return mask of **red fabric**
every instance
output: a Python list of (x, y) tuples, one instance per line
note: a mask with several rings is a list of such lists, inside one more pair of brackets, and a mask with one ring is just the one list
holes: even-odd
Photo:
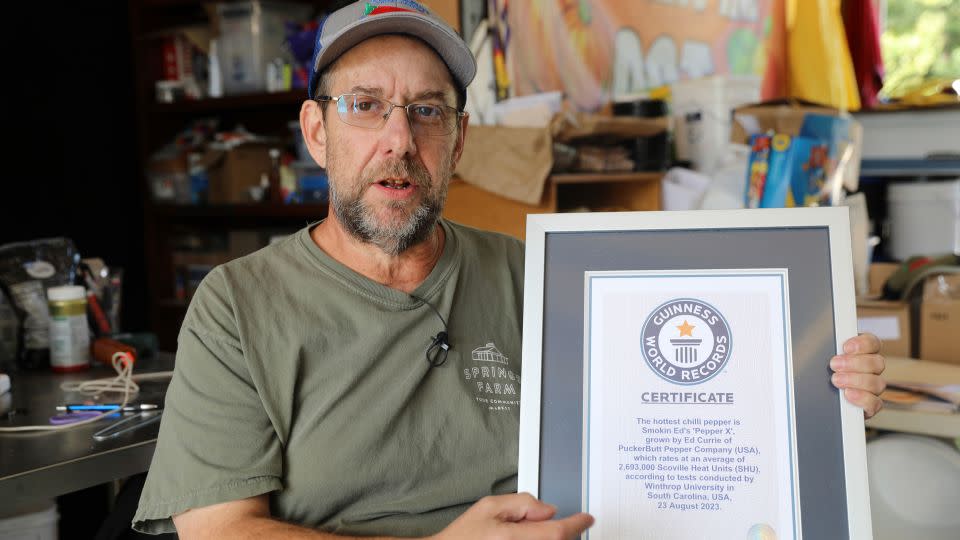
[(908, 263), (908, 267), (909, 271), (913, 271), (924, 266), (931, 264), (933, 261), (928, 257), (923, 256), (916, 259)]
[(764, 72), (761, 89), (761, 100), (771, 100), (788, 96), (787, 51), (786, 8), (785, 4), (786, 0), (772, 0), (771, 7), (771, 29), (767, 42), (767, 62)]
[(868, 108), (876, 106), (879, 102), (877, 95), (883, 84), (884, 66), (880, 46), (880, 35), (878, 27), (876, 11), (871, 0), (843, 0), (842, 12), (848, 45), (854, 66), (854, 74), (858, 85), (862, 106)]

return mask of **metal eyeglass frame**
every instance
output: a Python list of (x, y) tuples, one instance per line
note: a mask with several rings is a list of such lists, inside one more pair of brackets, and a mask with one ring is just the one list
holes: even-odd
[[(447, 132), (435, 134), (419, 133), (422, 135), (439, 137), (449, 135), (456, 131), (456, 127), (460, 121), (467, 113), (445, 104), (411, 103), (404, 105), (396, 104), (386, 99), (364, 94), (352, 93), (345, 93), (337, 96), (321, 95), (313, 98), (313, 100), (319, 103), (327, 103), (325, 102), (337, 103), (338, 111), (338, 116), (346, 124), (363, 129), (378, 130), (384, 126), (392, 113), (397, 108), (401, 108), (405, 110), (408, 122), (412, 130), (415, 129), (415, 124), (410, 121), (410, 107), (419, 106), (442, 107), (454, 112), (456, 116), (456, 122), (451, 125), (451, 129)], [(381, 121), (377, 126), (371, 127), (363, 126), (350, 123), (340, 113), (338, 102), (346, 96), (360, 96), (385, 103), (390, 105), (389, 110), (381, 116)]]

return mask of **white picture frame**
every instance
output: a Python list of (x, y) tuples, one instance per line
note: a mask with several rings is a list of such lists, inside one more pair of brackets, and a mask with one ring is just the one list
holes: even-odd
[[(522, 360), (518, 489), (558, 506), (560, 516), (583, 510), (584, 469), (575, 465), (582, 460), (583, 429), (573, 425), (584, 415), (583, 375), (585, 331), (583, 326), (584, 276), (587, 271), (682, 270), (729, 268), (789, 268), (791, 297), (799, 300), (789, 305), (789, 318), (800, 324), (793, 326), (792, 356), (800, 360), (792, 369), (802, 371), (796, 390), (797, 443), (800, 457), (799, 493), (804, 521), (796, 537), (872, 539), (862, 410), (844, 400), (830, 382), (829, 357), (841, 350), (843, 341), (857, 334), (849, 218), (846, 207), (665, 212), (570, 213), (530, 215), (527, 220)], [(543, 361), (546, 348), (550, 348), (550, 360)], [(572, 374), (579, 366), (580, 380)], [(810, 349), (823, 352), (811, 357)]]

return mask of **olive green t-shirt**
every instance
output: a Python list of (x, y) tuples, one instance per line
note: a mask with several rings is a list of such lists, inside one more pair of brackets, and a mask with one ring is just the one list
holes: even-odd
[[(437, 313), (419, 299), (364, 278), (328, 256), (312, 242), (308, 227), (278, 243), (214, 269), (201, 283), (189, 308), (179, 336), (175, 372), (168, 391), (157, 446), (134, 521), (136, 530), (158, 533), (174, 530), (170, 517), (188, 509), (269, 493), (272, 514), (279, 519), (340, 534), (416, 536), (436, 533), (482, 496), (516, 491), (519, 410), (523, 248), (518, 240), (441, 220), (447, 239), (438, 264), (413, 294), (435, 306)], [(445, 328), (438, 315), (447, 321), (451, 347), (445, 364), (432, 368), (424, 356), (434, 336)]]

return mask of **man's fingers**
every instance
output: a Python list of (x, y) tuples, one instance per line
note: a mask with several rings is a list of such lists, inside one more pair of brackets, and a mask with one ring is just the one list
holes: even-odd
[(855, 388), (848, 388), (843, 391), (846, 399), (851, 403), (863, 409), (865, 418), (870, 418), (879, 412), (882, 408), (882, 401), (877, 395)]
[(580, 514), (561, 520), (550, 520), (556, 514), (556, 508), (537, 499), (528, 493), (513, 494), (483, 497), (442, 531), (431, 538), (438, 540), (484, 539), (495, 538), (506, 540), (536, 538), (563, 540), (574, 538), (592, 523), (592, 517)]
[(870, 354), (879, 353), (881, 349), (881, 341), (874, 335), (870, 333), (864, 333), (847, 340), (843, 345), (844, 352), (848, 354)]
[(886, 387), (885, 381), (881, 376), (862, 373), (834, 373), (831, 378), (832, 382), (837, 388), (862, 390), (878, 396)]
[(556, 513), (556, 507), (550, 504), (541, 501), (537, 501), (538, 504), (528, 506), (525, 515), (520, 519), (530, 521), (544, 521), (553, 518)]
[(885, 369), (885, 358), (879, 354), (860, 354), (848, 355), (844, 354), (833, 357), (830, 362), (830, 366), (835, 372), (842, 373), (854, 372), (880, 375)]
[(535, 522), (524, 522), (515, 524), (518, 538), (538, 540), (574, 540), (593, 524), (594, 519), (590, 514), (582, 513), (577, 513), (566, 518), (549, 521)]
[(594, 519), (592, 515), (581, 512), (558, 521), (563, 526), (566, 537), (575, 538), (581, 534), (594, 523)]
[(488, 515), (496, 517), (501, 521), (516, 522), (524, 520), (541, 521), (551, 519), (556, 511), (555, 507), (537, 499), (528, 493), (511, 494), (485, 497), (476, 503), (477, 509)]

